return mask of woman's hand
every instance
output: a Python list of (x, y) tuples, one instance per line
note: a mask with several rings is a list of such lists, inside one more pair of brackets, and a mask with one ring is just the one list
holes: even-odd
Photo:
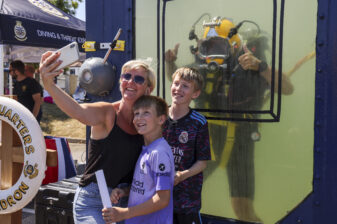
[(54, 78), (59, 75), (64, 71), (62, 70), (53, 71), (63, 62), (59, 60), (56, 60), (59, 58), (60, 54), (59, 52), (57, 53), (50, 51), (48, 51), (44, 53), (41, 58), (40, 63), (39, 72), (40, 70), (40, 76), (43, 82), (45, 88), (48, 90), (48, 87), (55, 85), (54, 82)]

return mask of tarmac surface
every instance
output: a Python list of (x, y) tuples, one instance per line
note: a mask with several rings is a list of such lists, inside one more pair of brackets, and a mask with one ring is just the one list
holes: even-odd
[[(86, 158), (86, 146), (85, 141), (81, 140), (77, 141), (73, 139), (69, 140), (68, 141), (72, 156), (77, 168), (77, 174), (81, 174), (82, 171), (82, 174), (84, 170), (84, 166)], [(35, 214), (37, 211), (34, 210), (34, 200), (22, 209), (22, 224), (35, 224)], [(40, 224), (40, 223), (36, 223), (36, 224)], [(41, 224), (45, 224), (43, 223), (41, 223)]]
[(84, 143), (73, 143), (69, 142), (69, 145), (73, 159), (74, 159), (75, 163), (79, 163), (79, 164), (87, 162), (86, 161), (86, 144)]

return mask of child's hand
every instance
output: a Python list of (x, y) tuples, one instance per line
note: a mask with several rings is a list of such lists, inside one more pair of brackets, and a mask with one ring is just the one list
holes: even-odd
[(182, 180), (183, 182), (182, 173), (179, 171), (178, 170), (175, 174), (174, 181), (174, 186), (175, 186), (181, 182)]
[(111, 223), (121, 221), (127, 219), (127, 208), (115, 207), (111, 207), (113, 208), (103, 208), (102, 210), (102, 214), (103, 218), (106, 223)]
[(113, 204), (117, 204), (120, 199), (121, 198), (126, 195), (124, 190), (119, 188), (114, 188), (111, 193), (110, 197), (111, 201)]

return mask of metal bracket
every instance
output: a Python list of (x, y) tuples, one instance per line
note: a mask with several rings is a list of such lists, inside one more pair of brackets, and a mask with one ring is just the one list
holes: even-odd
[[(85, 41), (87, 42), (83, 43), (82, 47), (85, 51), (86, 52), (91, 52), (101, 50), (105, 50), (110, 48), (111, 43), (107, 42), (108, 43), (101, 43), (94, 41)], [(116, 46), (112, 49), (115, 51), (125, 51), (125, 41), (123, 40), (117, 40)]]

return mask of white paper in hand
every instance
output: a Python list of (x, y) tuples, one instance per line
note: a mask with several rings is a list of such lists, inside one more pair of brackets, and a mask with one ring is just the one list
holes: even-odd
[(101, 198), (103, 206), (103, 207), (107, 208), (111, 208), (112, 206), (110, 199), (110, 197), (107, 186), (103, 171), (104, 170), (99, 170), (95, 172), (96, 177), (98, 186), (99, 188)]
[[(106, 181), (105, 179), (103, 170), (99, 170), (95, 172), (96, 177), (98, 186), (99, 188), (101, 198), (102, 202), (104, 208), (111, 208), (112, 206), (110, 199), (110, 197), (107, 186)], [(114, 224), (116, 223), (112, 223), (110, 224)]]

